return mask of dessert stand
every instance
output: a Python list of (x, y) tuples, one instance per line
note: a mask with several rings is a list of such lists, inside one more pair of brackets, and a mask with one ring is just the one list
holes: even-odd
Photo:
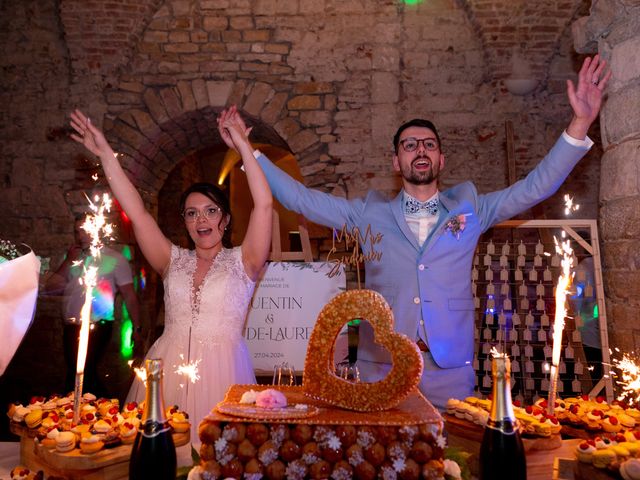
[[(128, 480), (129, 461), (132, 445), (122, 445), (111, 448), (104, 448), (95, 453), (89, 454), (82, 453), (78, 447), (69, 452), (63, 453), (43, 446), (33, 437), (34, 432), (23, 426), (11, 424), (10, 431), (20, 437), (20, 455), (21, 463), (33, 471), (43, 470), (46, 477), (54, 475), (64, 477), (70, 480)], [(174, 433), (173, 438), (176, 448), (190, 442), (190, 434), (188, 430), (186, 433)]]

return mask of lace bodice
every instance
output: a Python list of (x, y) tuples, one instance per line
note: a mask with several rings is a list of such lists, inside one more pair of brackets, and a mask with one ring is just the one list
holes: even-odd
[(195, 252), (172, 245), (170, 267), (164, 279), (165, 325), (164, 335), (188, 335), (190, 327), (192, 337), (211, 342), (230, 341), (241, 339), (246, 314), (255, 284), (247, 275), (242, 260), (241, 248), (222, 249), (212, 263), (199, 289), (195, 291), (193, 281), (197, 260)]

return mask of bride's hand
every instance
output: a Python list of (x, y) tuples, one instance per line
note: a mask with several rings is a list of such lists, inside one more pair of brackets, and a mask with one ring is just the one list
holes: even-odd
[(248, 138), (251, 128), (247, 128), (243, 120), (239, 114), (235, 105), (222, 111), (217, 120), (219, 133), (224, 142), (229, 148), (237, 151), (241, 143), (249, 143)]
[(83, 145), (88, 150), (95, 155), (99, 157), (106, 154), (110, 154), (112, 150), (101, 131), (93, 125), (90, 119), (83, 114), (80, 110), (76, 109), (71, 115), (70, 125), (75, 130), (76, 134), (71, 134), (71, 138), (75, 141)]

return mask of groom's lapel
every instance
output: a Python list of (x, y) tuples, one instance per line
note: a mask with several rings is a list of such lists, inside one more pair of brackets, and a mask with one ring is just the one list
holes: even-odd
[(440, 192), (439, 198), (440, 204), (439, 217), (436, 224), (429, 234), (422, 248), (422, 252), (426, 251), (432, 246), (435, 241), (441, 237), (444, 231), (444, 226), (457, 212), (460, 202), (445, 196)]
[(419, 246), (416, 237), (407, 224), (405, 217), (402, 203), (403, 199), (403, 190), (401, 190), (397, 196), (389, 202), (393, 215), (400, 230), (405, 236), (409, 242), (413, 245), (416, 250), (419, 250)]

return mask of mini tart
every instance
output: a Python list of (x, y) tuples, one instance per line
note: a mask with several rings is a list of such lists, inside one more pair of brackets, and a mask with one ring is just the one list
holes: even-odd
[(622, 430), (622, 426), (616, 416), (610, 415), (611, 416), (606, 416), (602, 422), (602, 427), (606, 432), (611, 433), (616, 433)]
[(31, 472), (30, 471), (27, 467), (20, 465), (12, 469), (10, 473), (10, 478), (13, 480), (23, 480), (28, 478)]
[(603, 437), (596, 437), (594, 440), (596, 448), (599, 449), (604, 449), (609, 448), (612, 444), (611, 440), (609, 438)]
[(561, 427), (560, 423), (556, 417), (551, 415), (549, 415), (540, 423), (543, 423), (549, 425), (551, 432), (551, 434), (559, 434), (561, 430), (562, 426)]
[(633, 458), (621, 463), (619, 472), (624, 480), (640, 480), (640, 460)]
[(640, 410), (639, 410), (635, 408), (629, 408), (625, 410), (625, 413), (630, 416), (636, 420), (636, 422), (640, 422)]
[(137, 402), (133, 401), (135, 402), (130, 402), (125, 405), (122, 410), (122, 414), (125, 418), (133, 416), (136, 416), (138, 413), (138, 406)]
[(593, 453), (597, 450), (594, 445), (592, 441), (583, 441), (576, 447), (575, 454), (579, 462), (591, 464), (592, 460)]
[(130, 422), (127, 421), (120, 425), (119, 434), (123, 444), (132, 444), (135, 440), (137, 432), (137, 428)]
[(616, 453), (610, 448), (606, 448), (604, 449), (596, 450), (592, 455), (592, 464), (597, 468), (603, 469), (607, 468), (609, 464), (616, 460)]
[(104, 443), (104, 448), (112, 448), (118, 446), (122, 443), (119, 433), (114, 430), (112, 430), (102, 435), (98, 435)]
[(84, 438), (80, 441), (80, 450), (84, 453), (89, 454), (94, 453), (100, 450), (104, 447), (104, 442), (96, 435), (92, 435)]
[(184, 414), (180, 412), (175, 412), (169, 420), (169, 422), (173, 429), (176, 433), (184, 433), (190, 429), (190, 424), (188, 420)]

